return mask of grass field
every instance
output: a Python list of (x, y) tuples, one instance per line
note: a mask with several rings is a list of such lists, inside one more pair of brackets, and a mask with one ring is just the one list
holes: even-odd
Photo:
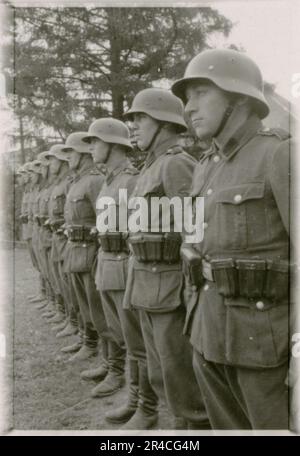
[[(79, 372), (89, 367), (96, 367), (101, 360), (96, 358), (89, 361), (70, 364), (65, 361), (70, 357), (60, 352), (61, 348), (75, 340), (75, 336), (60, 339), (56, 339), (50, 325), (41, 316), (42, 311), (36, 309), (36, 304), (29, 303), (27, 297), (36, 293), (38, 285), (38, 277), (36, 271), (32, 268), (27, 250), (16, 248), (14, 257), (15, 273), (14, 319), (11, 319), (13, 328), (13, 372), (7, 376), (13, 387), (12, 428), (22, 430), (118, 430), (118, 427), (107, 423), (104, 418), (105, 412), (122, 404), (126, 399), (126, 386), (113, 396), (100, 399), (94, 399), (90, 397), (90, 392), (95, 383), (81, 380)], [(160, 408), (160, 414), (158, 429), (171, 429), (171, 419), (163, 403)]]

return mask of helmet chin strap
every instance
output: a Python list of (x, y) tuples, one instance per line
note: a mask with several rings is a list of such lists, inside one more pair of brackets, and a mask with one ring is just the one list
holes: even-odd
[(214, 135), (214, 137), (217, 137), (225, 127), (225, 126), (233, 111), (236, 103), (234, 99), (231, 99), (225, 111), (222, 119), (217, 130)]
[(149, 151), (153, 145), (159, 133), (160, 133), (164, 126), (162, 122), (159, 122), (159, 123), (158, 127), (151, 140), (149, 144), (146, 149), (143, 150), (148, 151)]

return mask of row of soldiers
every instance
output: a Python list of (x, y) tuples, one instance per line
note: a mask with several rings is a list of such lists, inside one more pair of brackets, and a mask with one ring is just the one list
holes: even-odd
[[(101, 343), (102, 359), (101, 365), (81, 373), (82, 379), (99, 381), (92, 391), (92, 397), (107, 397), (124, 386), (126, 358), (128, 365), (128, 402), (106, 414), (107, 421), (123, 425), (122, 429), (150, 429), (157, 424), (159, 400), (165, 400), (174, 418), (174, 429), (288, 429), (288, 391), (286, 383), (288, 355), (289, 213), (289, 135), (278, 129), (264, 129), (261, 120), (270, 113), (262, 88), (262, 76), (256, 64), (239, 51), (214, 49), (200, 53), (188, 65), (184, 77), (174, 83), (171, 90), (149, 88), (137, 93), (124, 120), (130, 121), (136, 146), (147, 155), (140, 173), (129, 161), (128, 155), (133, 148), (128, 127), (124, 122), (111, 117), (94, 120), (87, 131), (69, 134), (65, 144), (56, 144), (17, 171), (19, 182), (25, 187), (21, 218), (32, 262), (40, 277), (40, 307), (50, 322), (57, 323), (57, 338), (78, 334), (76, 343), (62, 348), (63, 352), (72, 354), (68, 361), (73, 362), (93, 357)], [(150, 225), (138, 232), (120, 231), (119, 221), (103, 230), (98, 222), (103, 208), (99, 203), (103, 198), (112, 197), (116, 209), (121, 205), (119, 189), (127, 191), (128, 197), (141, 197), (149, 204), (156, 197), (204, 197), (203, 241), (192, 244), (185, 241), (184, 233), (176, 233), (174, 213), (170, 212), (170, 232), (152, 230)], [(182, 148), (178, 135), (187, 130), (186, 118), (200, 140), (211, 145), (198, 161)], [(130, 209), (128, 218), (137, 216), (137, 208)]]

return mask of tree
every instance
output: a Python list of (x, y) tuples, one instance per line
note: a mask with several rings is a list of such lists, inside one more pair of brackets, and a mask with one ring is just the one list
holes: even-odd
[(51, 127), (63, 141), (70, 132), (87, 128), (93, 119), (110, 115), (120, 118), (136, 93), (143, 88), (151, 86), (153, 82), (165, 79), (174, 79), (181, 76), (187, 63), (195, 54), (208, 47), (208, 39), (212, 34), (221, 33), (227, 36), (233, 24), (213, 8), (203, 8), (16, 8), (14, 20), (14, 70), (10, 73), (14, 79), (14, 95), (18, 97), (18, 115), (22, 117), (23, 124), (27, 120), (37, 127), (44, 125)]

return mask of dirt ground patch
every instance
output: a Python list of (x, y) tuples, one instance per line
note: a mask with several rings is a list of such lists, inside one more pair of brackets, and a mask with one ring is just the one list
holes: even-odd
[[(61, 348), (75, 340), (74, 336), (56, 340), (55, 334), (51, 329), (51, 325), (42, 318), (41, 311), (36, 309), (36, 304), (29, 303), (27, 297), (37, 292), (38, 275), (31, 265), (29, 255), (25, 249), (16, 249), (14, 256), (14, 267), (15, 285), (13, 329), (13, 374), (13, 428), (21, 430), (118, 430), (118, 427), (107, 423), (104, 418), (105, 412), (121, 405), (126, 399), (126, 386), (113, 396), (100, 399), (94, 399), (90, 397), (90, 392), (95, 383), (81, 380), (79, 372), (89, 367), (96, 367), (101, 361), (100, 357), (87, 362), (78, 362), (74, 365), (66, 362), (69, 357), (60, 352)], [(163, 403), (160, 407), (158, 429), (171, 429), (171, 418)]]

